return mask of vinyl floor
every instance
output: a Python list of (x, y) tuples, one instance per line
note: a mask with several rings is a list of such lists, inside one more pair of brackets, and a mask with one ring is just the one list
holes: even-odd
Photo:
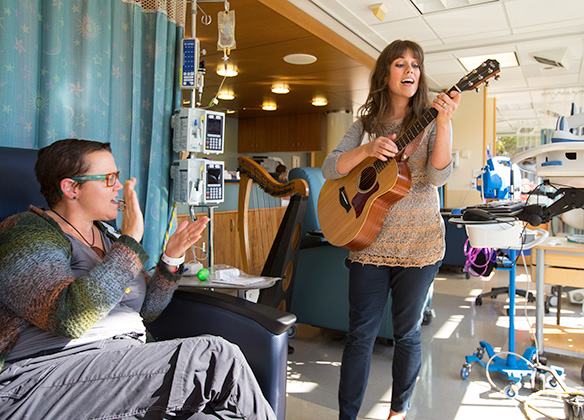
[[(475, 363), (467, 380), (461, 379), (461, 369), (467, 355), (472, 355), (482, 340), (490, 343), (496, 352), (509, 351), (509, 338), (508, 295), (501, 295), (494, 299), (486, 298), (481, 306), (475, 305), (475, 296), (494, 287), (508, 285), (509, 275), (507, 271), (495, 270), (489, 278), (466, 277), (464, 273), (443, 269), (436, 279), (432, 305), (436, 315), (430, 324), (423, 326), (423, 363), (407, 420), (482, 420), (503, 419), (507, 420), (556, 418), (564, 419), (564, 404), (560, 395), (565, 394), (560, 386), (546, 386), (545, 393), (558, 395), (539, 395), (534, 393), (531, 381), (532, 373), (525, 377), (515, 398), (507, 398), (501, 390), (510, 383), (505, 374), (490, 371), (491, 384), (484, 367)], [(337, 393), (341, 358), (344, 342), (344, 333), (298, 324), (295, 336), (290, 341), (295, 351), (289, 355), (287, 389), (287, 420), (333, 420), (338, 418)], [(370, 377), (364, 401), (359, 414), (359, 419), (387, 419), (391, 396), (391, 368), (393, 349), (386, 341), (378, 339), (374, 351)], [(581, 358), (564, 356), (546, 352), (547, 364), (562, 367), (565, 371), (564, 381), (567, 392), (584, 391), (581, 372), (584, 362), (584, 349), (579, 349)], [(533, 344), (530, 334), (530, 327), (535, 321), (535, 304), (517, 296), (516, 333), (516, 352), (522, 355)], [(562, 301), (562, 323), (584, 332), (584, 322), (581, 305), (571, 304), (566, 296)], [(516, 279), (517, 288), (535, 290), (535, 283), (530, 282), (523, 267), (518, 267)], [(552, 307), (544, 323), (555, 323), (556, 309)], [(482, 361), (487, 362), (489, 358), (486, 354)]]

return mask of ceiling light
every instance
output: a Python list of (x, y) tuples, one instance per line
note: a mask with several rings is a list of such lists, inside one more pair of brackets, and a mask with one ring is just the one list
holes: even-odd
[(493, 59), (498, 61), (500, 68), (511, 67), (515, 67), (520, 66), (515, 52), (509, 52), (505, 53), (501, 53), (469, 57), (462, 57), (458, 59), (468, 72), (476, 68), (485, 61), (489, 59)]
[(236, 67), (232, 64), (227, 64), (227, 66), (224, 65), (226, 64), (219, 64), (216, 71), (218, 75), (226, 77), (234, 77), (238, 75), (238, 71)]
[(278, 94), (286, 94), (290, 92), (289, 85), (286, 83), (279, 83), (272, 85), (271, 92)]
[(308, 54), (302, 54), (298, 53), (300, 54), (290, 54), (283, 57), (283, 60), (288, 63), (292, 64), (301, 65), (311, 64), (317, 61), (317, 59), (315, 56)]
[(233, 100), (235, 97), (233, 91), (229, 90), (223, 90), (218, 93), (217, 98), (224, 100)]
[(273, 111), (277, 109), (276, 103), (274, 102), (267, 101), (262, 104), (262, 110), (269, 111)]
[(312, 105), (315, 106), (326, 106), (328, 103), (329, 102), (325, 99), (327, 98), (319, 97), (315, 97), (312, 101)]

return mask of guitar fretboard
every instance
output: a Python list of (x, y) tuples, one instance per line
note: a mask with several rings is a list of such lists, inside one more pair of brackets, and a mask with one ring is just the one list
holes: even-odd
[[(408, 144), (412, 142), (437, 116), (438, 112), (435, 108), (430, 108), (419, 118), (401, 135), (397, 138), (395, 142), (399, 150), (398, 154), (402, 152)], [(374, 165), (375, 168), (378, 173), (386, 167), (391, 160), (383, 161), (377, 159)]]

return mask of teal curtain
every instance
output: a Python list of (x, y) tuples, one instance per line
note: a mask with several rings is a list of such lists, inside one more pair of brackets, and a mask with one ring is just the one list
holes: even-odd
[(184, 17), (185, 0), (138, 0), (125, 2), (120, 0), (0, 0), (0, 146), (38, 149), (62, 138), (77, 138), (111, 142), (114, 156), (121, 171), (120, 179), (138, 178), (137, 188), (145, 219), (144, 247), (155, 262), (161, 252), (169, 212), (169, 176), (172, 151), (170, 127), (170, 117), (179, 97), (175, 81), (175, 61), (177, 40), (183, 37), (183, 25), (177, 24), (175, 16)]

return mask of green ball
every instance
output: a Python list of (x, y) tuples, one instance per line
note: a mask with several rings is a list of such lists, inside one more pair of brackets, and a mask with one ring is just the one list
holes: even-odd
[(202, 268), (204, 269), (199, 270), (197, 274), (197, 277), (201, 280), (206, 280), (209, 276), (210, 273), (208, 269), (206, 268)]

